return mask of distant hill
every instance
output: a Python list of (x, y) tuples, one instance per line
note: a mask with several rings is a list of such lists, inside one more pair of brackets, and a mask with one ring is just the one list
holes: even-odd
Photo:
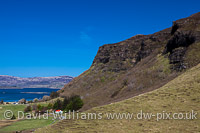
[(74, 77), (69, 76), (65, 76), (47, 77), (35, 77), (25, 78), (10, 76), (4, 75), (0, 75), (0, 88), (5, 89), (22, 88), (56, 88), (61, 88), (66, 84), (70, 82), (73, 78)]

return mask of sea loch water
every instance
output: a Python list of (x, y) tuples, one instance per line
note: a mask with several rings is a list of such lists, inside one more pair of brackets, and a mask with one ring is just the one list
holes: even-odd
[(0, 100), (3, 100), (5, 102), (16, 102), (21, 99), (24, 98), (29, 101), (29, 100), (33, 100), (35, 98), (41, 99), (44, 95), (50, 95), (50, 93), (54, 91), (58, 91), (59, 89), (42, 88), (25, 88), (21, 89), (0, 89)]

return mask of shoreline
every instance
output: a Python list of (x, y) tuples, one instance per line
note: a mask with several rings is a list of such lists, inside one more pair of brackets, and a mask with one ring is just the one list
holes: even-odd
[(5, 88), (7, 87), (1, 88), (0, 86), (0, 89), (4, 90), (5, 89), (54, 89), (52, 90), (56, 89), (60, 89), (59, 90), (63, 88), (53, 88), (41, 87), (35, 88), (29, 87), (19, 88), (21, 87), (17, 88)]

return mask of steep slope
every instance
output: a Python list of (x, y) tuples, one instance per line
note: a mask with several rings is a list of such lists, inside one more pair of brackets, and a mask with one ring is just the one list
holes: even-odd
[[(35, 130), (40, 133), (47, 132), (95, 132), (151, 132), (170, 132), (183, 133), (200, 132), (200, 97), (200, 64), (182, 74), (162, 87), (156, 90), (125, 100), (115, 103), (99, 107), (93, 108), (83, 113), (95, 113), (97, 114), (102, 113), (103, 115), (102, 119), (79, 120), (75, 119), (65, 120), (41, 129)], [(133, 113), (134, 115), (132, 119), (116, 119), (109, 120), (106, 115), (108, 113)], [(148, 117), (147, 119), (139, 117), (136, 117), (136, 114), (141, 112), (141, 109), (143, 113), (151, 113), (157, 115), (159, 112), (159, 117)], [(173, 118), (173, 113), (183, 114), (192, 112), (197, 113), (196, 117), (184, 117), (189, 119), (183, 119), (183, 117), (178, 117), (176, 114)], [(165, 113), (170, 113), (170, 120)], [(165, 116), (163, 115), (161, 119), (161, 116), (164, 112)]]
[(131, 38), (121, 42), (113, 44), (107, 44), (100, 47), (96, 56), (90, 69), (85, 72), (68, 84), (61, 90), (59, 91), (61, 96), (65, 96), (75, 94), (81, 95), (83, 99), (85, 104), (83, 110), (93, 107), (106, 104), (113, 102), (118, 101), (138, 95), (158, 88), (162, 86), (182, 73), (186, 70), (200, 63), (200, 12), (187, 18), (181, 19), (174, 22), (172, 27), (150, 35), (137, 35)]
[(62, 88), (62, 87), (73, 79), (73, 77), (68, 76), (64, 76), (48, 77), (37, 77), (25, 78), (10, 76), (4, 75), (0, 75), (0, 88), (4, 89), (9, 88), (7, 89), (16, 88)]

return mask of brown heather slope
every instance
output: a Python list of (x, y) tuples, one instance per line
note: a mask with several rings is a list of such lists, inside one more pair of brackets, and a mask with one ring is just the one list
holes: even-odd
[(62, 89), (59, 91), (61, 96), (66, 96), (74, 94), (79, 94), (83, 99), (85, 104), (81, 110), (85, 110), (95, 106), (104, 105), (113, 102), (129, 98), (159, 88), (190, 68), (200, 63), (200, 13), (196, 13), (190, 17), (178, 20), (174, 22), (172, 27), (150, 35), (137, 35), (124, 41), (117, 43), (104, 45), (100, 47), (91, 67), (85, 72), (73, 80)]

